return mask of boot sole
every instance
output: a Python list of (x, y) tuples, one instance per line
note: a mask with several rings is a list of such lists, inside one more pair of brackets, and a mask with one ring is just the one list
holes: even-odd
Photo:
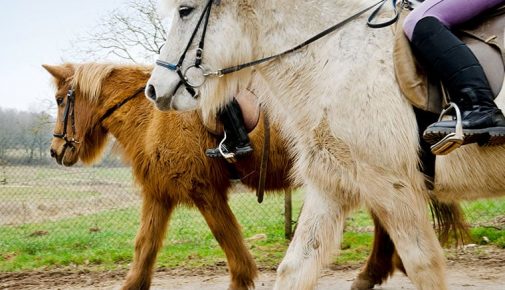
[[(500, 128), (470, 129), (464, 129), (463, 131), (464, 139), (462, 145), (474, 143), (477, 143), (481, 146), (497, 146), (505, 144), (505, 128), (499, 127)], [(435, 130), (426, 130), (423, 134), (423, 138), (428, 144), (433, 145), (440, 141), (448, 135), (454, 133), (454, 129), (446, 128), (448, 129), (438, 128)]]
[(482, 146), (497, 146), (504, 145), (505, 143), (505, 128), (501, 128), (501, 130), (493, 130), (489, 132), (489, 140)]

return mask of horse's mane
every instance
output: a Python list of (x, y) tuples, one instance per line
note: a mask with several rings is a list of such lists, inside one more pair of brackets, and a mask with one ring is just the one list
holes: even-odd
[(96, 102), (101, 93), (103, 82), (115, 69), (133, 69), (137, 70), (140, 69), (149, 72), (153, 69), (149, 66), (133, 65), (121, 65), (109, 63), (85, 63), (83, 64), (78, 64), (74, 65), (75, 70), (71, 84), (74, 89), (77, 89), (92, 102)]

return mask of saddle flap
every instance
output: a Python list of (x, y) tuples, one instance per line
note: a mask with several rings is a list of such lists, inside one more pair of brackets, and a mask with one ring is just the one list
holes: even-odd
[(439, 93), (436, 92), (438, 89), (432, 85), (422, 67), (417, 61), (413, 55), (409, 41), (405, 35), (402, 27), (404, 19), (408, 14), (408, 10), (403, 10), (396, 25), (394, 34), (393, 60), (395, 76), (401, 90), (404, 95), (412, 105), (422, 110), (436, 113), (440, 112), (442, 101)]

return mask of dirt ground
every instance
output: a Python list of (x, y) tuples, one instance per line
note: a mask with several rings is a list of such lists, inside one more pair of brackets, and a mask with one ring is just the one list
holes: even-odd
[[(487, 246), (470, 246), (463, 249), (447, 251), (448, 263), (447, 277), (450, 285), (449, 289), (464, 290), (505, 290), (505, 250)], [(88, 289), (92, 290), (101, 289), (109, 290), (119, 289), (126, 274), (125, 271), (101, 271), (75, 270), (56, 270), (33, 272), (9, 273), (0, 273), (0, 289), (68, 289), (77, 290)], [(163, 289), (172, 290), (196, 290), (227, 289), (229, 279), (224, 264), (218, 266), (195, 270), (180, 269), (158, 270), (154, 275), (152, 289), (159, 290)], [(350, 289), (353, 280), (360, 269), (356, 266), (338, 266), (334, 265), (322, 272), (317, 289), (321, 290), (338, 289)], [(386, 284), (374, 289), (393, 290), (414, 290), (415, 288), (409, 280), (403, 275), (397, 272)], [(271, 269), (261, 269), (260, 277), (256, 281), (256, 290), (271, 289), (275, 280), (275, 272)]]

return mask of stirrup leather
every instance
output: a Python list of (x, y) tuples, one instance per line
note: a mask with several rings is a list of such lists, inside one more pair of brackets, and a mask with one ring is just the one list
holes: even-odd
[(454, 103), (450, 102), (448, 107), (442, 111), (438, 120), (441, 121), (444, 115), (452, 109), (456, 112), (456, 123), (455, 132), (451, 133), (447, 135), (441, 140), (435, 144), (430, 147), (433, 154), (438, 155), (445, 155), (460, 147), (463, 144), (464, 140), (462, 121), (461, 114), (459, 107)]

